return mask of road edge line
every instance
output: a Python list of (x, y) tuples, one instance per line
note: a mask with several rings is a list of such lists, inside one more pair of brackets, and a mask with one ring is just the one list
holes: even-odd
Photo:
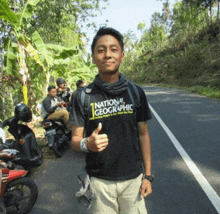
[(220, 212), (220, 198), (216, 192), (212, 187), (196, 165), (192, 160), (190, 157), (183, 148), (179, 142), (166, 125), (162, 120), (160, 117), (150, 104), (149, 103), (149, 107), (158, 121), (168, 136), (179, 153), (188, 167), (199, 184), (202, 188), (217, 211), (219, 214)]

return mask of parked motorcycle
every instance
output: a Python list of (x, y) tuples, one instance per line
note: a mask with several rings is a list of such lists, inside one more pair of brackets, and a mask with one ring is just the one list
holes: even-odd
[[(32, 114), (28, 106), (24, 104), (17, 104), (15, 107), (14, 116), (6, 120), (2, 123), (2, 127), (0, 127), (0, 159), (7, 163), (9, 169), (17, 169), (21, 168), (27, 170), (40, 166), (43, 162), (43, 158), (41, 150), (36, 141), (35, 135), (31, 128), (26, 125), (17, 123), (20, 121), (25, 122), (30, 122), (32, 118)], [(8, 131), (14, 136), (15, 140), (5, 140), (4, 133), (4, 127), (9, 126)]]
[(53, 150), (56, 156), (58, 157), (62, 157), (64, 153), (64, 151), (68, 148), (70, 140), (71, 140), (71, 131), (66, 132), (68, 131), (67, 130), (62, 120), (55, 120), (45, 119), (43, 122), (43, 126), (46, 132), (45, 133), (46, 138), (47, 136), (48, 142), (48, 147)]
[(38, 189), (36, 184), (33, 179), (32, 179), (28, 177), (23, 177), (27, 174), (27, 170), (22, 170), (8, 169), (6, 163), (0, 160), (0, 213), (3, 214), (9, 213), (24, 214), (28, 213), (33, 207), (37, 199), (38, 195)]

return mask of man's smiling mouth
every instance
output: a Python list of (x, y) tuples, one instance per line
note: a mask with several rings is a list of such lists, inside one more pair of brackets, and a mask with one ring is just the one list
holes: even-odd
[(115, 62), (103, 62), (104, 65), (111, 65)]

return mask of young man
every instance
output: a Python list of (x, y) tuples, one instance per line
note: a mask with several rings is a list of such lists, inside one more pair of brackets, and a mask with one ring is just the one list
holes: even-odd
[(72, 136), (72, 145), (74, 149), (87, 152), (86, 163), (86, 171), (90, 178), (90, 184), (95, 197), (91, 205), (91, 212), (95, 214), (139, 214), (137, 213), (146, 214), (147, 213), (144, 200), (145, 197), (152, 193), (151, 156), (151, 149), (147, 123), (151, 116), (144, 91), (140, 87), (136, 85), (140, 98), (140, 106), (133, 105), (131, 97), (129, 94), (129, 83), (123, 74), (119, 72), (119, 68), (124, 59), (123, 46), (123, 37), (117, 30), (110, 28), (100, 28), (93, 40), (92, 47), (93, 62), (97, 65), (99, 72), (94, 81), (90, 94), (90, 103), (87, 117), (84, 113), (80, 93), (75, 97), (73, 109), (71, 114)]
[(78, 93), (86, 86), (86, 82), (84, 82), (84, 81), (80, 79), (76, 81), (76, 85), (77, 89), (72, 93), (71, 101), (73, 98), (74, 97), (78, 94), (76, 93)]
[[(77, 80), (76, 83), (76, 85), (77, 89), (73, 92), (71, 97), (71, 101), (75, 98), (72, 97), (74, 97), (85, 87), (86, 83), (85, 81), (84, 83), (84, 81), (80, 79), (81, 80)], [(69, 102), (69, 104), (68, 108), (69, 106), (68, 111), (71, 112), (72, 111), (72, 107), (73, 103), (74, 102)]]
[(62, 119), (67, 127), (69, 119), (69, 114), (68, 112), (63, 106), (64, 103), (60, 98), (56, 97), (57, 93), (55, 86), (49, 86), (48, 89), (48, 96), (43, 100), (42, 117), (45, 118), (53, 120)]
[(71, 95), (70, 92), (70, 88), (66, 87), (66, 82), (64, 78), (58, 78), (56, 82), (58, 87), (57, 92), (57, 96), (61, 98), (65, 103), (69, 104), (69, 100)]
[(82, 80), (81, 79), (76, 82), (77, 90), (82, 88), (86, 86), (86, 83)]

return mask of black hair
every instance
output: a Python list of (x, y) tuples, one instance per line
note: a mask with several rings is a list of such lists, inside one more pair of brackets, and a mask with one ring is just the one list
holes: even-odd
[(76, 83), (77, 88), (79, 88), (82, 83), (83, 83), (83, 80), (78, 80)]
[(60, 85), (61, 84), (65, 84), (66, 82), (64, 78), (58, 78), (56, 81), (58, 88)]
[(48, 87), (48, 92), (52, 90), (52, 89), (56, 89), (55, 86), (51, 85)]
[(118, 41), (121, 47), (123, 53), (124, 50), (123, 35), (118, 31), (113, 28), (107, 27), (101, 27), (98, 31), (93, 39), (92, 46), (91, 44), (92, 54), (93, 56), (95, 47), (96, 44), (98, 39), (105, 35), (110, 35), (116, 38)]

